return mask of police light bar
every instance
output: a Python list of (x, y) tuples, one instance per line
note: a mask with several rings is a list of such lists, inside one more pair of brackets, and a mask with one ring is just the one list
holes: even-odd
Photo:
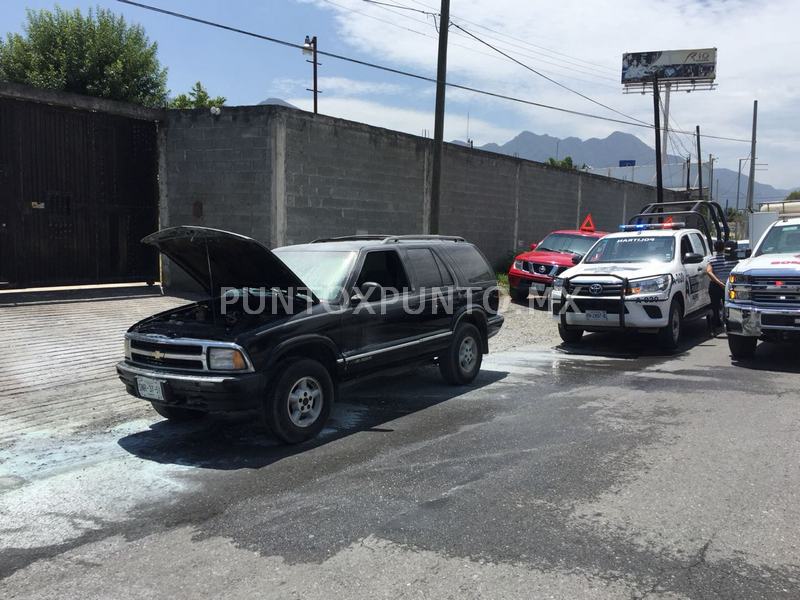
[(685, 227), (685, 223), (680, 222), (671, 222), (669, 223), (656, 223), (624, 225), (620, 225), (619, 229), (623, 232), (654, 230), (677, 230)]

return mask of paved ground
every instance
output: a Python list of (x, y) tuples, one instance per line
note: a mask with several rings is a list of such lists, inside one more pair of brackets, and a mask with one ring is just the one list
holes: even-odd
[[(724, 338), (713, 339), (699, 326), (682, 353), (669, 358), (650, 351), (647, 338), (590, 337), (579, 352), (541, 344), (505, 350), (488, 356), (482, 376), (466, 388), (445, 388), (433, 369), (371, 381), (349, 388), (321, 439), (299, 448), (276, 445), (253, 422), (209, 420), (187, 426), (171, 426), (122, 393), (111, 369), (121, 350), (120, 335), (128, 323), (178, 301), (154, 296), (0, 306), (0, 537), (0, 594), (7, 598), (183, 598), (212, 597), (321, 598), (796, 598), (800, 596), (800, 406), (800, 365), (794, 351), (764, 345), (753, 363), (731, 365)], [(553, 328), (545, 319), (517, 307), (509, 319), (537, 319), (535, 329)], [(508, 348), (506, 334), (492, 341), (495, 348)], [(77, 381), (73, 370), (80, 365), (85, 374)]]

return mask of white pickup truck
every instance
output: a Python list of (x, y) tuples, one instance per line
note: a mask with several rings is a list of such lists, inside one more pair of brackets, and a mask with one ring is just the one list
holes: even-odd
[(725, 318), (730, 350), (734, 358), (747, 358), (754, 354), (759, 339), (770, 341), (800, 341), (800, 217), (784, 217), (771, 225), (758, 242), (751, 257), (739, 263), (732, 271), (726, 286)]
[(643, 224), (622, 226), (623, 231), (605, 236), (594, 245), (577, 265), (562, 273), (554, 282), (551, 298), (551, 310), (554, 319), (558, 320), (560, 337), (567, 343), (578, 343), (585, 331), (629, 330), (657, 334), (660, 347), (673, 351), (679, 344), (684, 322), (689, 319), (708, 317), (711, 311), (707, 266), (711, 258), (708, 237), (696, 229), (684, 229), (682, 224), (670, 224)]

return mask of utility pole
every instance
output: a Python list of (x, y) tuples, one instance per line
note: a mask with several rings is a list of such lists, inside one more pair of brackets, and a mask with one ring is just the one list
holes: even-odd
[(663, 203), (663, 186), (662, 159), (660, 133), (660, 113), (659, 90), (658, 78), (654, 75), (653, 80), (654, 121), (656, 161), (657, 197), (657, 203)]
[(690, 192), (690, 178), (691, 160), (691, 156), (687, 156), (686, 163), (686, 188), (687, 196)]
[(430, 205), (429, 230), (430, 234), (438, 234), (440, 230), (441, 168), (442, 164), (446, 85), (448, 33), (450, 23), (449, 14), (450, 0), (441, 0), (441, 9), (439, 19), (438, 59), (437, 70), (437, 81), (435, 107), (435, 120), (432, 165), (432, 179)]
[(699, 194), (699, 199), (703, 200), (702, 170), (702, 160), (700, 136), (700, 127), (698, 124), (696, 127), (696, 139), (698, 162), (698, 172)]
[(752, 134), (751, 140), (750, 169), (747, 194), (747, 208), (748, 212), (753, 213), (753, 207), (754, 184), (756, 161), (756, 143), (757, 119), (758, 101), (754, 100), (753, 111)]
[(668, 159), (668, 145), (669, 123), (669, 117), (670, 95), (671, 86), (670, 82), (665, 84), (664, 105), (664, 123), (662, 141), (662, 156), (666, 162)]
[(737, 213), (739, 210), (740, 186), (741, 180), (742, 162), (748, 160), (747, 158), (740, 158), (738, 161), (738, 169), (737, 186), (736, 203), (736, 207)]
[(313, 80), (312, 89), (306, 89), (313, 93), (313, 113), (318, 115), (318, 71), (317, 36), (312, 37), (306, 36), (303, 46), (303, 54), (311, 55), (311, 60), (306, 61), (311, 63), (313, 68)]
[(714, 180), (713, 175), (714, 159), (713, 155), (709, 153), (709, 183), (710, 189), (709, 196), (709, 200), (714, 200), (713, 192), (713, 188)]

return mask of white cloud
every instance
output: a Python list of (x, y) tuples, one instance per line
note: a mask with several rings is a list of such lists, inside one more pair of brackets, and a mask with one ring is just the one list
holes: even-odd
[[(637, 0), (569, 0), (546, 4), (508, 0), (478, 0), (454, 4), (452, 20), (561, 82), (640, 120), (652, 121), (652, 100), (650, 96), (622, 95), (618, 72), (623, 51), (718, 47), (718, 90), (672, 95), (671, 112), (676, 122), (691, 132), (698, 123), (704, 133), (749, 139), (753, 99), (759, 99), (759, 162), (769, 162), (769, 171), (760, 173), (758, 179), (780, 186), (800, 185), (791, 148), (800, 133), (800, 73), (796, 60), (799, 49), (795, 29), (800, 16), (800, 3), (795, 0)], [(430, 17), (409, 11), (382, 8), (356, 0), (310, 0), (335, 16), (341, 38), (352, 46), (354, 54), (430, 76), (435, 73), (436, 35)], [(613, 117), (618, 116), (546, 81), (451, 28), (448, 62), (448, 80), (535, 101)], [(502, 141), (523, 129), (560, 136), (603, 137), (617, 129), (634, 133), (652, 145), (650, 131), (487, 98), (452, 89), (448, 90), (448, 108), (460, 114), (448, 114), (448, 130), (464, 138), (461, 121), (468, 109), (482, 125), (482, 132), (511, 131), (512, 135), (484, 141)], [(720, 157), (719, 165), (736, 170), (739, 158), (750, 152), (747, 144), (708, 139), (703, 141), (703, 155), (710, 152)], [(380, 105), (371, 105), (370, 118), (377, 124), (391, 127), (400, 109), (393, 101), (382, 121)], [(410, 7), (437, 10), (437, 0), (395, 0)], [(691, 144), (691, 136), (682, 136), (685, 146)]]
[[(408, 89), (406, 85), (353, 79), (344, 77), (318, 77), (318, 88), (324, 94), (334, 94), (342, 96), (387, 95), (394, 95), (404, 93)], [(282, 94), (293, 94), (308, 87), (310, 82), (306, 79), (281, 78), (273, 81), (273, 88)]]

